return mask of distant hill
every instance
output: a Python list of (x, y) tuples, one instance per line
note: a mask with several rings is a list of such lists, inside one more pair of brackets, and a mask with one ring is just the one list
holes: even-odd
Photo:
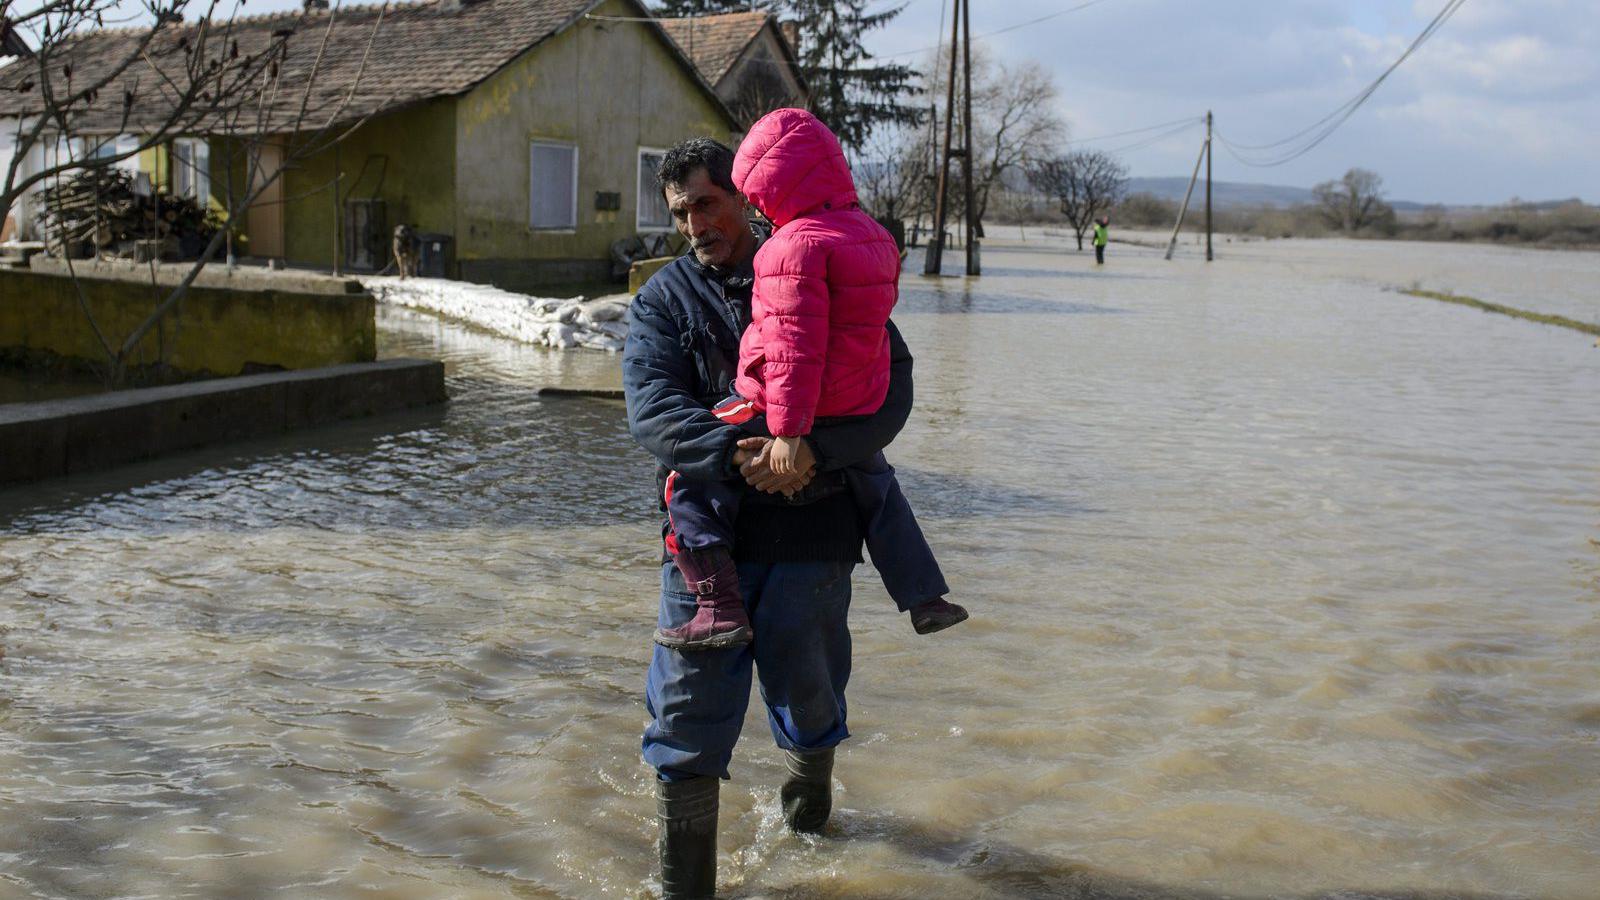
[[(1251, 207), (1270, 206), (1285, 207), (1312, 202), (1313, 196), (1309, 189), (1276, 185), (1216, 181), (1212, 183), (1213, 203), (1218, 207)], [(1190, 180), (1184, 177), (1136, 177), (1129, 179), (1128, 193), (1148, 193), (1162, 199), (1181, 202)], [(1196, 185), (1194, 202), (1203, 202), (1204, 181)]]
[[(1218, 207), (1260, 207), (1265, 206), (1286, 207), (1313, 202), (1314, 198), (1310, 189), (1278, 185), (1217, 181), (1212, 184), (1214, 204)], [(1128, 193), (1146, 193), (1177, 203), (1182, 201), (1190, 179), (1183, 177), (1136, 177), (1129, 179)], [(1539, 212), (1579, 202), (1578, 197), (1569, 199), (1527, 202), (1527, 206)], [(1398, 212), (1413, 212), (1425, 209), (1431, 204), (1385, 198)], [(1490, 208), (1482, 205), (1438, 204), (1449, 212), (1463, 212)], [(1196, 184), (1194, 203), (1203, 202), (1204, 181)]]

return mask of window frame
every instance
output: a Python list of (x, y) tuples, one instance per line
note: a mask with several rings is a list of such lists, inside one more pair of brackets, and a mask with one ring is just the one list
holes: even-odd
[[(578, 209), (579, 149), (577, 143), (539, 138), (529, 140), (529, 184), (527, 194), (529, 206), (526, 219), (527, 227), (531, 232), (542, 233), (575, 233), (578, 225)], [(569, 201), (570, 224), (556, 225), (539, 225), (534, 222), (534, 179), (535, 175), (533, 154), (537, 147), (550, 147), (570, 151), (572, 163), (571, 191)]]
[[(172, 140), (172, 159), (168, 159), (171, 173), (169, 189), (174, 195), (186, 197), (193, 200), (202, 208), (210, 204), (210, 160), (209, 143), (205, 138), (185, 137)], [(180, 147), (183, 158), (180, 165)]]
[[(650, 154), (663, 157), (669, 152), (667, 148), (655, 148), (640, 145), (636, 157), (636, 181), (635, 226), (638, 233), (669, 233), (675, 229), (670, 208), (665, 209), (665, 219), (663, 223), (646, 223), (642, 218), (644, 205), (643, 198), (647, 187), (644, 183), (645, 177), (642, 162), (646, 154)], [(651, 188), (661, 197), (662, 191), (652, 170), (649, 179)], [(663, 195), (662, 201), (665, 208), (665, 200)]]

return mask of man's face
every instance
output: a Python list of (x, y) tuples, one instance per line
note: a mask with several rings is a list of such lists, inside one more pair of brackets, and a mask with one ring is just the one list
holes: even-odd
[(753, 247), (753, 241), (744, 212), (744, 200), (738, 193), (724, 190), (713, 183), (704, 167), (690, 172), (683, 184), (670, 184), (665, 187), (665, 197), (677, 231), (689, 242), (697, 258), (702, 264), (716, 268), (730, 268), (740, 263)]

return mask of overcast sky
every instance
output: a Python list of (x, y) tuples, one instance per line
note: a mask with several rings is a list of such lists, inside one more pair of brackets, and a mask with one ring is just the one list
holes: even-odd
[[(1248, 168), (1217, 147), (1215, 177), (1219, 180), (1265, 182), (1306, 187), (1358, 165), (1383, 175), (1390, 197), (1425, 202), (1482, 203), (1577, 196), (1600, 203), (1600, 3), (1595, 0), (1468, 0), (1464, 7), (1333, 136), (1301, 159), (1278, 168)], [(1218, 131), (1237, 144), (1268, 144), (1309, 126), (1363, 89), (1394, 60), (1444, 5), (1444, 0), (1106, 0), (1088, 8), (984, 40), (1000, 59), (1036, 59), (1052, 70), (1062, 94), (1061, 110), (1076, 137), (1090, 138), (1215, 111)], [(912, 0), (901, 16), (871, 39), (874, 53), (899, 53), (933, 45), (946, 0)], [(1123, 155), (1134, 175), (1189, 175), (1204, 129), (1200, 127)], [(971, 5), (974, 36), (1080, 5), (1084, 0), (979, 0)], [(1113, 150), (1145, 138), (1146, 134), (1089, 145)]]
[[(1483, 203), (1578, 196), (1600, 203), (1600, 0), (1468, 0), (1455, 17), (1331, 138), (1302, 158), (1279, 168), (1247, 168), (1218, 146), (1216, 179), (1308, 186), (1359, 165), (1383, 175), (1391, 198), (1424, 202)], [(1389, 65), (1445, 3), (1441, 0), (1099, 0), (1094, 6), (983, 40), (1001, 60), (1038, 59), (1053, 72), (1062, 94), (1061, 112), (1077, 138), (1091, 138), (1216, 111), (1218, 131), (1237, 145), (1268, 144), (1308, 127), (1357, 93)], [(868, 40), (871, 51), (922, 64), (937, 37), (944, 0), (910, 0), (900, 17)], [(1134, 175), (1188, 175), (1203, 131), (1199, 127), (1121, 154)], [(1080, 5), (1086, 0), (977, 0), (972, 7), (972, 33), (980, 35)], [(297, 8), (301, 0), (250, 0), (248, 13)], [(1116, 150), (1161, 132), (1088, 145)]]

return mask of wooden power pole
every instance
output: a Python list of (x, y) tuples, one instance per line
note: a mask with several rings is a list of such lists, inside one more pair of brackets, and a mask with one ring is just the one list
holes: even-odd
[(1181, 206), (1175, 226), (1164, 256), (1165, 260), (1171, 260), (1173, 255), (1198, 177), (1201, 165), (1206, 161), (1209, 149), (1209, 142), (1203, 144)]
[(1205, 216), (1206, 238), (1206, 260), (1209, 262), (1214, 260), (1212, 235), (1213, 231), (1212, 200), (1212, 137), (1213, 115), (1209, 109), (1206, 118), (1207, 125), (1206, 147), (1206, 205)]
[(963, 0), (954, 0), (951, 28), (951, 39), (945, 127), (941, 165), (936, 187), (934, 226), (925, 257), (924, 274), (928, 275), (941, 273), (947, 211), (947, 198), (954, 115), (956, 69), (956, 47), (960, 20), (958, 14)]
[(961, 5), (963, 29), (963, 46), (964, 90), (963, 113), (964, 135), (962, 156), (965, 193), (966, 275), (975, 276), (980, 275), (979, 245), (975, 226), (977, 222), (975, 204), (973, 176), (973, 162), (971, 61), (970, 46), (970, 0), (965, 0)]

